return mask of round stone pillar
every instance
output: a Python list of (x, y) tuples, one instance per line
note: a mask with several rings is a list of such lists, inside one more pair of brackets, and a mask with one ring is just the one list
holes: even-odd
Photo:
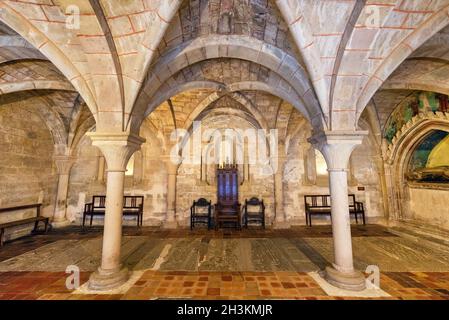
[(288, 227), (286, 223), (286, 219), (284, 205), (284, 192), (283, 179), (286, 157), (280, 154), (277, 158), (277, 165), (273, 166), (274, 174), (274, 186), (275, 216), (274, 225), (273, 223), (274, 228), (284, 228)]
[(106, 160), (107, 166), (106, 201), (101, 264), (97, 271), (92, 274), (89, 280), (89, 288), (92, 290), (108, 290), (120, 286), (128, 280), (128, 270), (122, 267), (120, 260), (121, 250), (124, 183), (126, 167), (129, 160), (133, 153), (139, 149), (141, 145), (145, 140), (137, 136), (131, 135), (124, 133), (113, 134), (99, 133), (88, 133), (93, 145), (98, 147), (102, 152)]
[(56, 228), (67, 226), (71, 223), (68, 219), (66, 215), (67, 211), (67, 202), (69, 181), (70, 175), (70, 171), (75, 161), (73, 157), (63, 155), (65, 156), (55, 156), (54, 160), (57, 169), (58, 177), (58, 183), (56, 199), (54, 213), (51, 225)]
[(333, 235), (334, 257), (335, 260), (332, 267), (327, 267), (325, 271), (325, 278), (330, 284), (343, 289), (358, 291), (365, 289), (365, 280), (364, 276), (361, 272), (354, 269), (353, 260), (351, 230), (348, 197), (348, 165), (351, 153), (357, 145), (361, 144), (366, 132), (327, 131), (315, 135), (309, 140), (315, 147), (321, 151), (326, 161), (329, 174), (329, 183), (331, 199), (332, 229)]
[(175, 163), (169, 158), (164, 162), (166, 163), (167, 173), (167, 217), (163, 227), (168, 228), (175, 228), (179, 225), (176, 220), (176, 190), (177, 172), (179, 165)]

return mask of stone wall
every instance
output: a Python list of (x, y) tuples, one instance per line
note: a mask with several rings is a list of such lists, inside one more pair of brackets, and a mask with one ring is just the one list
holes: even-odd
[[(12, 99), (3, 98), (0, 108), (0, 207), (8, 207), (42, 202), (43, 206), (42, 214), (46, 216), (53, 216), (57, 182), (57, 177), (53, 162), (53, 154), (54, 150), (52, 136), (41, 116), (36, 110), (32, 108), (29, 100), (19, 101)], [(22, 212), (4, 213), (0, 214), (0, 223), (19, 219), (30, 216), (35, 215), (35, 210)], [(29, 231), (30, 227), (21, 227), (14, 230), (7, 230), (16, 236)], [(10, 238), (9, 233), (6, 238)]]
[(440, 228), (449, 230), (449, 219), (448, 200), (449, 191), (447, 190), (430, 189), (424, 188), (409, 187), (409, 199), (404, 201), (404, 207), (409, 208), (409, 212), (406, 212), (406, 219), (411, 219)]

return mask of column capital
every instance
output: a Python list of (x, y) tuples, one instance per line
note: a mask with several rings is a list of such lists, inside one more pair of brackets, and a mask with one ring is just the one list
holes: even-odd
[(362, 144), (364, 137), (368, 135), (368, 131), (340, 131), (335, 130), (333, 131), (323, 131), (315, 133), (312, 137), (307, 140), (322, 153), (326, 161), (329, 171), (342, 171), (347, 170), (350, 156), (355, 147)]
[(140, 149), (141, 145), (147, 140), (136, 135), (124, 132), (116, 132), (112, 133), (104, 132), (89, 132), (87, 134), (91, 140), (93, 145), (98, 147), (102, 151), (108, 166), (108, 171), (125, 171), (127, 163), (134, 152)]
[(164, 161), (168, 174), (177, 174), (177, 171), (180, 165), (180, 163), (176, 163), (172, 158), (170, 155), (164, 155), (160, 158)]
[(68, 175), (72, 167), (76, 160), (76, 158), (72, 156), (64, 155), (57, 155), (53, 158), (57, 169), (57, 173), (60, 175)]

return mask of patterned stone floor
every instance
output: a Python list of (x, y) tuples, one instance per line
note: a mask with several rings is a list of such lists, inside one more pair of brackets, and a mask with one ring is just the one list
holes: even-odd
[[(87, 282), (89, 274), (99, 265), (101, 248), (101, 229), (93, 228), (84, 230), (74, 227), (20, 239), (6, 244), (0, 251), (0, 299), (171, 299), (175, 298), (190, 299), (339, 299), (343, 297), (329, 297), (307, 273), (321, 269), (333, 260), (331, 230), (329, 226), (318, 226), (311, 228), (295, 228), (288, 230), (253, 230), (233, 231), (181, 230), (171, 231), (149, 228), (125, 228), (122, 249), (122, 260), (130, 270), (142, 272), (142, 275), (130, 289), (120, 295), (109, 295), (75, 294), (64, 285), (68, 275), (64, 272), (68, 265), (77, 265), (81, 271), (81, 283)], [(395, 299), (449, 299), (449, 247), (430, 247), (413, 240), (396, 236), (387, 229), (374, 226), (353, 226), (353, 239), (355, 266), (364, 271), (366, 266), (374, 264), (381, 269), (381, 288)]]

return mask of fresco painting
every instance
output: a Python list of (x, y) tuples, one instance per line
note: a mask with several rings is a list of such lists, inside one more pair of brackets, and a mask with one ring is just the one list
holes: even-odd
[(408, 180), (418, 182), (449, 183), (449, 153), (447, 152), (449, 145), (449, 132), (436, 130), (426, 136), (418, 145), (413, 152), (409, 164), (407, 176)]
[(449, 96), (432, 92), (418, 92), (414, 94), (395, 109), (388, 119), (384, 134), (385, 139), (391, 144), (398, 130), (415, 116), (421, 113), (436, 112), (449, 112)]

